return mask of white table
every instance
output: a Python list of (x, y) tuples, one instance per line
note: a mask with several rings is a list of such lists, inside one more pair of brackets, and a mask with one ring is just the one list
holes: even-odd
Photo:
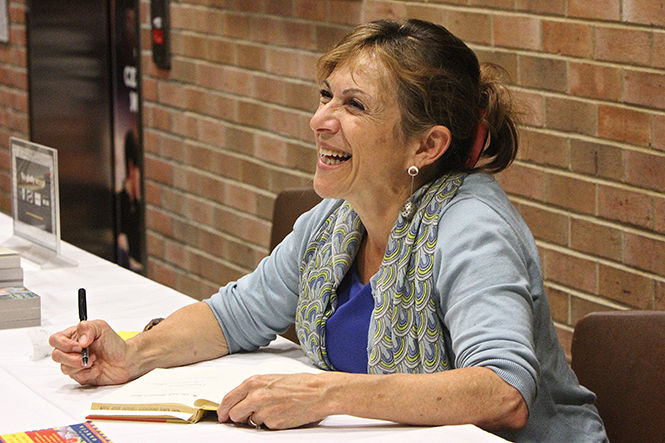
[[(42, 296), (42, 327), (0, 330), (0, 435), (84, 422), (90, 403), (116, 387), (81, 387), (60, 372), (58, 365), (48, 357), (34, 358), (33, 339), (40, 336), (42, 350), (49, 334), (77, 323), (77, 289), (84, 286), (88, 291), (88, 318), (104, 318), (116, 330), (138, 331), (153, 317), (163, 317), (194, 300), (178, 292), (67, 244), (62, 244), (62, 254), (78, 263), (77, 267), (43, 270), (33, 263), (23, 260), (25, 286)], [(474, 426), (417, 427), (403, 426), (384, 421), (360, 419), (347, 416), (331, 416), (315, 427), (281, 431), (257, 430), (243, 426), (206, 421), (191, 425), (137, 422), (95, 421), (97, 425), (114, 443), (132, 442), (239, 441), (358, 441), (421, 441), (482, 442), (503, 440)], [(225, 366), (252, 365), (267, 361), (275, 354), (305, 361), (305, 357), (298, 347), (279, 337), (270, 347), (255, 353), (234, 355), (199, 364), (219, 366), (221, 374)], [(0, 213), (0, 243), (11, 236), (11, 219)]]

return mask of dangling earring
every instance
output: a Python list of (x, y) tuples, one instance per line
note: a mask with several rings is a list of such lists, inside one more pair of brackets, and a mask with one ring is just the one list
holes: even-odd
[(410, 196), (409, 198), (400, 212), (404, 218), (409, 219), (413, 216), (416, 208), (412, 198), (414, 190), (414, 185), (415, 177), (419, 172), (419, 168), (414, 165), (408, 168), (407, 172), (411, 177), (411, 181)]

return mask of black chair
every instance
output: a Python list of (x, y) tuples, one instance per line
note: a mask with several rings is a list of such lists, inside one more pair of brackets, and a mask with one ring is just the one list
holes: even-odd
[[(273, 217), (270, 244), (270, 250), (274, 249), (292, 229), (294, 223), (299, 216), (320, 202), (321, 199), (312, 188), (297, 188), (285, 190), (279, 193), (275, 201), (273, 211)], [(287, 331), (281, 335), (295, 343), (299, 343), (297, 337), (294, 326), (292, 324)]]
[(605, 424), (610, 442), (665, 442), (665, 311), (612, 311), (591, 313), (578, 322), (573, 333), (572, 346), (572, 367), (579, 379), (580, 383), (596, 393), (598, 410)]

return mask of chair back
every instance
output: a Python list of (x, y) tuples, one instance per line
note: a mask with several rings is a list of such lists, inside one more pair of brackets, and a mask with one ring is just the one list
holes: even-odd
[(577, 323), (573, 335), (571, 352), (572, 356), (572, 367), (581, 383), (597, 395), (597, 407), (604, 422), (610, 442), (665, 442), (665, 311), (613, 311), (591, 313)]
[(312, 188), (294, 188), (281, 191), (276, 198), (274, 203), (270, 247), (271, 251), (280, 243), (287, 234), (291, 232), (294, 223), (299, 216), (313, 207), (321, 201), (321, 199)]
[[(320, 202), (321, 199), (312, 188), (296, 188), (285, 190), (279, 193), (274, 203), (270, 247), (271, 252), (292, 230), (293, 225), (297, 218)], [(295, 343), (299, 343), (297, 337), (294, 326), (292, 325), (281, 335)]]

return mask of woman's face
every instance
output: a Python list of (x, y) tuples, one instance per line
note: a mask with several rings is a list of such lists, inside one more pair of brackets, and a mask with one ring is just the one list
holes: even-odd
[(314, 132), (319, 156), (314, 179), (314, 189), (324, 198), (341, 198), (350, 202), (358, 209), (357, 205), (384, 203), (399, 198), (400, 206), (408, 196), (410, 179), (407, 173), (410, 158), (415, 150), (413, 141), (409, 145), (402, 140), (400, 126), (400, 111), (397, 101), (395, 85), (379, 72), (386, 68), (366, 55), (353, 58), (337, 67), (321, 84), (320, 103), (318, 109), (311, 119), (310, 126)]

